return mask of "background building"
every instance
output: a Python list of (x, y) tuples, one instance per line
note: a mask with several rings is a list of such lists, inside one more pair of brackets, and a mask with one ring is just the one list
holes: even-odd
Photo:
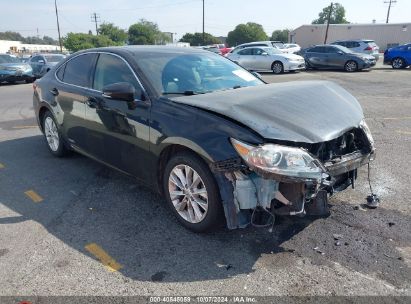
[[(51, 45), (31, 44), (24, 44), (20, 41), (19, 41), (0, 40), (0, 53), (3, 53), (10, 52), (14, 54), (29, 54), (41, 52), (58, 52), (60, 51), (60, 47), (55, 45)], [(62, 51), (66, 51), (64, 47)]]
[[(407, 43), (411, 43), (411, 23), (400, 23), (382, 24), (372, 23), (370, 24), (330, 24), (329, 29), (327, 42), (330, 43), (337, 40), (364, 39), (371, 39), (375, 41), (380, 48), (380, 51), (390, 47)], [(290, 32), (289, 39), (292, 43), (298, 43), (303, 48), (318, 44), (323, 44), (326, 30), (326, 24), (312, 24), (310, 25), (303, 25)]]

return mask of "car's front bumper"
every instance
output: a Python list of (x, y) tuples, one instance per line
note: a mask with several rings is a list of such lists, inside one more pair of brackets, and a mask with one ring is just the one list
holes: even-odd
[(290, 71), (303, 70), (305, 69), (305, 61), (290, 61), (284, 66), (284, 70), (286, 71)]
[(8, 82), (21, 81), (33, 79), (34, 76), (33, 75), (32, 71), (30, 71), (28, 72), (19, 70), (17, 71), (11, 70), (13, 71), (7, 70), (0, 70), (0, 82)]

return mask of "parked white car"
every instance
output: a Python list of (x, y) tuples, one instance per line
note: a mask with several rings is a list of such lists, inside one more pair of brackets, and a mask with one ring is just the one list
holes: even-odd
[(379, 57), (379, 47), (375, 42), (374, 40), (366, 39), (359, 39), (355, 40), (339, 40), (332, 43), (330, 44), (336, 45), (340, 45), (345, 47), (356, 53), (361, 53), (371, 55), (378, 61)]
[(288, 53), (296, 53), (300, 51), (301, 49), (301, 48), (298, 44), (294, 44), (289, 43), (285, 44), (284, 45), (284, 50)]
[(284, 53), (275, 48), (269, 47), (249, 47), (235, 50), (227, 54), (227, 58), (249, 70), (256, 71), (273, 71), (276, 75), (285, 72), (305, 69), (305, 62), (304, 58), (298, 55)]

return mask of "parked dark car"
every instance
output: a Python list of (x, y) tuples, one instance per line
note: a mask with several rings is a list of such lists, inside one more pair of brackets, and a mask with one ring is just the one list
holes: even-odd
[(411, 44), (405, 44), (407, 45), (403, 45), (392, 48), (389, 49), (384, 52), (384, 64), (391, 65), (395, 69), (403, 69), (411, 65)]
[(53, 54), (49, 53), (51, 54), (37, 54), (32, 56), (28, 61), (28, 62), (31, 66), (33, 70), (33, 73), (36, 78), (41, 78), (46, 73), (55, 65), (64, 59), (66, 56), (62, 54)]
[(15, 57), (8, 54), (0, 54), (0, 83), (4, 82), (13, 83), (17, 81), (25, 81), (28, 83), (34, 81), (33, 72), (31, 66), (22, 62), (21, 60)]
[[(275, 215), (300, 215), (327, 211), (327, 195), (344, 189), (353, 183), (357, 176), (357, 168), (370, 162), (374, 154), (373, 139), (365, 122), (361, 107), (355, 98), (338, 85), (331, 82), (314, 81), (268, 84), (224, 57), (202, 50), (191, 48), (128, 46), (124, 47), (91, 49), (74, 54), (59, 64), (34, 84), (33, 104), (38, 123), (51, 153), (60, 157), (73, 150), (136, 177), (164, 195), (173, 212), (185, 227), (198, 232), (217, 228), (225, 217), (228, 228), (232, 229), (253, 224), (270, 224)], [(269, 217), (256, 216), (262, 212)]]
[(376, 60), (373, 56), (359, 53), (355, 53), (345, 47), (338, 45), (318, 45), (301, 51), (302, 56), (305, 58), (307, 68), (324, 69), (343, 69), (348, 72), (352, 72), (364, 69), (368, 69), (376, 64)]

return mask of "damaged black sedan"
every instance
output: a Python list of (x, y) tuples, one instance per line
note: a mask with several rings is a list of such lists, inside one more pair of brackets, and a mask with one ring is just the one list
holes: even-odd
[(269, 225), (277, 214), (286, 215), (323, 214), (326, 210), (328, 196), (355, 183), (358, 168), (370, 162), (374, 156), (374, 144), (358, 101), (341, 87), (331, 82), (315, 81), (268, 84), (224, 57), (203, 50), (167, 47), (131, 47), (122, 47), (93, 49), (76, 53), (60, 63), (34, 84), (34, 107), (39, 125), (51, 154), (60, 157), (73, 150), (132, 176), (164, 195), (173, 212), (184, 226), (196, 232), (206, 231), (220, 226), (225, 221), (229, 229), (244, 227), (250, 224)]

